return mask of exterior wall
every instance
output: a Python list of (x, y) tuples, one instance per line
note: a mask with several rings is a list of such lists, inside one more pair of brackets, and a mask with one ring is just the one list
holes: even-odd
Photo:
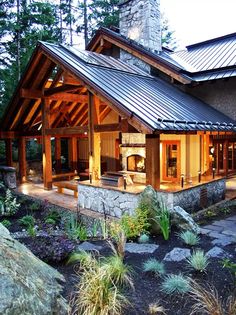
[(184, 189), (178, 192), (173, 193), (163, 192), (159, 192), (158, 195), (165, 201), (169, 208), (176, 206), (179, 206), (189, 213), (193, 213), (197, 211), (210, 206), (218, 202), (219, 202), (225, 198), (226, 181), (225, 178), (213, 181), (206, 184), (198, 185), (194, 187), (188, 189)]
[(236, 78), (231, 78), (227, 80), (222, 80), (214, 81), (214, 83), (208, 82), (203, 83), (197, 86), (189, 88), (190, 87), (186, 87), (185, 91), (190, 94), (202, 100), (231, 118), (236, 119), (236, 88), (235, 90), (236, 82)]
[[(105, 213), (108, 215), (120, 218), (125, 213), (132, 215), (139, 202), (140, 194), (134, 194), (123, 191), (119, 191), (111, 188), (96, 187), (79, 183), (78, 188), (79, 193), (78, 202), (78, 207), (89, 209), (101, 213)], [(220, 201), (224, 199), (225, 195), (225, 186), (226, 182), (225, 179), (220, 179), (208, 183), (199, 185), (188, 189), (184, 189), (178, 192), (173, 193), (160, 191), (158, 194), (159, 198), (164, 200), (169, 208), (171, 209), (175, 206), (179, 206), (189, 213), (193, 213)]]
[(125, 213), (133, 214), (136, 207), (137, 207), (140, 194), (133, 194), (116, 190), (111, 188), (107, 189), (107, 188), (98, 187), (83, 185), (79, 184), (78, 189), (79, 193), (78, 202), (78, 207), (89, 209), (101, 213), (105, 213), (108, 215), (116, 217), (121, 217)]

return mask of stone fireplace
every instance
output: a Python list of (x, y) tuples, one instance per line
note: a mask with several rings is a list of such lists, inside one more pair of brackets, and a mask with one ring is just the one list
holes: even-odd
[(142, 156), (138, 154), (134, 154), (127, 157), (127, 171), (136, 172), (145, 173), (145, 158)]
[(120, 150), (122, 157), (122, 169), (128, 173), (130, 172), (134, 175), (133, 180), (134, 182), (139, 183), (145, 184), (146, 182), (145, 163), (146, 156), (145, 139), (145, 135), (138, 133), (123, 133), (122, 135), (122, 139), (121, 150)]

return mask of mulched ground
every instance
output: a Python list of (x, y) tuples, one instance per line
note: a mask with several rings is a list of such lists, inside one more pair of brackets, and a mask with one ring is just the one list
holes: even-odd
[[(166, 314), (171, 315), (189, 315), (193, 302), (188, 295), (177, 296), (175, 295), (170, 296), (164, 293), (159, 289), (163, 280), (151, 274), (147, 274), (142, 271), (142, 265), (145, 260), (151, 257), (155, 258), (161, 261), (165, 256), (169, 252), (175, 247), (186, 248), (176, 235), (175, 231), (172, 231), (170, 239), (166, 241), (160, 236), (153, 239), (152, 242), (158, 244), (159, 247), (154, 254), (143, 255), (126, 253), (125, 258), (125, 262), (133, 268), (134, 291), (130, 289), (125, 292), (132, 306), (124, 311), (124, 315), (140, 315), (148, 314), (148, 308), (149, 304), (157, 302), (166, 308)], [(197, 280), (204, 284), (210, 283), (214, 285), (218, 291), (220, 296), (225, 299), (234, 292), (236, 293), (236, 289), (233, 276), (227, 268), (222, 268), (221, 259), (216, 258), (211, 260), (206, 273), (198, 274), (189, 270), (189, 268), (185, 262), (165, 262), (165, 265), (167, 274), (171, 273), (178, 274), (180, 272)], [(74, 286), (79, 279), (75, 272), (76, 266), (68, 265), (64, 262), (59, 264), (50, 264), (65, 276), (66, 282), (64, 288), (63, 294), (69, 301), (73, 295)], [(21, 210), (12, 219), (13, 223), (9, 230), (15, 232), (22, 229), (18, 222), (19, 218), (26, 214), (31, 214), (28, 207), (32, 200), (22, 202)], [(214, 246), (210, 243), (212, 239), (206, 236), (201, 236), (201, 243), (197, 246), (206, 252)], [(98, 245), (102, 245), (103, 249), (100, 253), (100, 255), (108, 256), (111, 252), (107, 243), (99, 240), (94, 242)], [(236, 262), (236, 256), (235, 245), (228, 245), (223, 249), (231, 254), (231, 260)], [(45, 209), (43, 205), (40, 211), (35, 211), (34, 214), (37, 220), (41, 220), (45, 214)], [(236, 213), (236, 206), (232, 212), (227, 214), (221, 213), (216, 217), (219, 219)], [(26, 238), (24, 243), (34, 242), (34, 239)]]

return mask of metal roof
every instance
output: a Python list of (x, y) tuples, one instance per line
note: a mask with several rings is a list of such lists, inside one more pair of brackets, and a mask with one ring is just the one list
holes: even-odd
[(123, 43), (128, 47), (130, 47), (134, 50), (138, 50), (142, 54), (150, 58), (151, 61), (155, 61), (166, 67), (166, 68), (178, 73), (183, 78), (188, 80), (187, 85), (193, 81), (199, 82), (200, 81), (212, 80), (236, 76), (236, 33), (231, 34), (192, 45), (187, 46), (185, 50), (174, 52), (169, 51), (163, 47), (161, 52), (153, 52), (134, 41), (112, 30), (104, 28), (100, 28), (86, 48), (90, 50), (97, 38), (101, 35), (101, 36), (105, 35)]
[[(118, 104), (120, 108), (130, 113), (130, 115), (137, 118), (154, 130), (216, 130), (221, 131), (236, 130), (236, 122), (213, 108), (207, 104), (183, 92), (171, 85), (159, 79), (142, 75), (113, 67), (102, 66), (86, 61), (81, 57), (81, 53), (75, 50), (65, 46), (46, 43), (41, 43), (41, 47), (57, 60), (70, 69), (77, 76), (86, 82), (90, 83)], [(103, 56), (103, 61), (110, 60), (110, 57)], [(90, 57), (96, 56), (91, 51)]]

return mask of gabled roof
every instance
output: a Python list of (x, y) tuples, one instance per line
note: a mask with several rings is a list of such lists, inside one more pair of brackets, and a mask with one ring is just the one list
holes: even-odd
[(137, 56), (137, 54), (144, 57), (146, 62), (176, 79), (185, 84), (188, 84), (194, 81), (198, 82), (203, 81), (232, 77), (236, 76), (236, 33), (231, 34), (203, 42), (188, 46), (186, 49), (178, 52), (172, 52), (167, 49), (163, 48), (162, 52), (152, 52), (136, 42), (114, 31), (104, 28), (100, 28), (86, 48), (89, 50), (94, 50), (102, 38)]
[[(25, 103), (24, 94), (22, 94), (22, 88), (30, 87), (39, 90), (43, 87), (49, 74), (57, 67), (70, 74), (94, 93), (98, 95), (117, 111), (132, 121), (136, 121), (140, 126), (144, 126), (153, 132), (156, 131), (189, 131), (193, 130), (218, 131), (234, 131), (236, 127), (236, 123), (231, 119), (205, 103), (181, 91), (170, 84), (164, 82), (160, 79), (156, 79), (127, 66), (110, 57), (103, 56), (90, 52), (82, 52), (70, 47), (40, 42), (37, 47), (29, 66), (9, 106), (4, 119), (8, 118), (3, 124), (5, 130), (11, 130), (28, 128), (29, 122), (35, 114), (31, 110), (37, 111), (40, 106), (40, 100), (31, 98), (30, 102)], [(80, 112), (81, 102), (75, 102), (71, 101), (67, 105), (65, 112), (69, 114), (74, 111), (79, 115), (84, 115)], [(76, 94), (81, 92), (80, 87), (76, 88), (80, 91), (73, 90), (71, 86), (65, 86), (69, 91), (70, 87), (73, 91), (72, 97), (82, 97), (84, 100), (86, 95)], [(40, 72), (40, 79), (35, 86), (32, 83), (36, 74), (35, 69)], [(50, 107), (58, 114), (60, 107), (54, 104)], [(66, 122), (72, 125), (73, 119), (72, 118)], [(39, 117), (35, 129), (40, 123), (40, 115)], [(44, 64), (39, 64), (42, 58), (44, 59)], [(47, 86), (45, 85), (45, 95), (47, 95)]]

